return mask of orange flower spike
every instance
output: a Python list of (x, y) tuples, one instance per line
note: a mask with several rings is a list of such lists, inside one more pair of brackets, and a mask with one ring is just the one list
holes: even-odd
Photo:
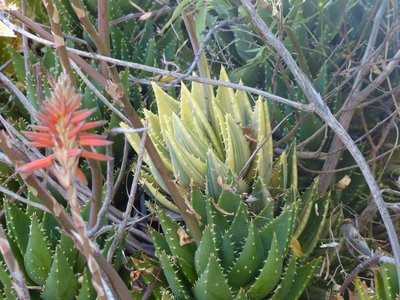
[(31, 146), (52, 148), (53, 152), (50, 156), (33, 161), (19, 168), (18, 171), (25, 172), (50, 167), (56, 162), (61, 168), (57, 176), (61, 180), (70, 181), (65, 175), (70, 172), (65, 173), (61, 170), (74, 170), (76, 176), (83, 182), (87, 182), (82, 172), (77, 166), (79, 157), (105, 161), (113, 158), (95, 152), (83, 151), (82, 146), (106, 146), (112, 143), (103, 136), (97, 134), (86, 132), (86, 130), (102, 126), (107, 123), (103, 121), (85, 122), (95, 111), (95, 109), (80, 109), (81, 96), (77, 94), (66, 76), (62, 75), (59, 79), (52, 93), (51, 98), (44, 103), (44, 107), (37, 114), (38, 125), (32, 125), (33, 132), (25, 132), (25, 134), (30, 141)]

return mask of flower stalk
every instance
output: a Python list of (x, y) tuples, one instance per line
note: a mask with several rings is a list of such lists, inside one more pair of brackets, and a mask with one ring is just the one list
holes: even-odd
[(26, 136), (31, 140), (30, 145), (50, 149), (52, 153), (46, 157), (33, 161), (18, 168), (18, 172), (32, 172), (39, 169), (54, 166), (57, 179), (66, 192), (68, 201), (71, 207), (71, 212), (74, 229), (70, 231), (87, 260), (89, 269), (92, 274), (92, 282), (99, 299), (107, 299), (103, 285), (99, 266), (94, 256), (96, 249), (88, 236), (86, 225), (81, 215), (81, 209), (78, 201), (75, 177), (87, 185), (87, 179), (79, 167), (79, 158), (104, 161), (112, 158), (93, 151), (91, 147), (111, 145), (103, 136), (87, 132), (87, 130), (98, 127), (105, 124), (101, 121), (93, 122), (86, 122), (87, 118), (93, 113), (94, 109), (80, 109), (80, 95), (76, 91), (67, 75), (63, 74), (58, 81), (50, 99), (45, 103), (41, 111), (36, 114), (38, 125), (31, 126), (36, 132), (25, 132)]

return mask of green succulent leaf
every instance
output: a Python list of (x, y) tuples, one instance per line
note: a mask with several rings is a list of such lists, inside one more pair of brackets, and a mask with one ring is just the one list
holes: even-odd
[(90, 273), (87, 268), (85, 268), (83, 273), (82, 282), (76, 300), (95, 300), (96, 298), (97, 294), (93, 287)]
[(281, 300), (290, 299), (287, 295), (290, 290), (295, 278), (296, 270), (296, 260), (295, 256), (292, 256), (289, 261), (282, 279), (279, 285), (273, 293), (271, 300)]
[(185, 299), (189, 300), (192, 299), (191, 294), (189, 287), (191, 285), (187, 282), (186, 278), (179, 270), (173, 262), (171, 257), (167, 255), (164, 251), (161, 251), (158, 257), (163, 267), (164, 274), (168, 282), (169, 286), (178, 299)]
[(14, 204), (9, 201), (4, 201), (4, 207), (7, 226), (10, 235), (15, 241), (19, 249), (21, 254), (24, 255), (27, 247), (29, 234), (29, 227), (31, 223), (30, 218), (23, 212)]
[(241, 288), (238, 293), (234, 299), (235, 300), (247, 300), (250, 298), (248, 298), (246, 293), (244, 289), (242, 288)]
[(385, 262), (381, 264), (380, 271), (381, 279), (382, 279), (384, 295), (385, 295), (384, 299), (396, 299), (396, 295), (398, 295), (399, 291), (399, 289), (395, 265), (388, 263)]
[[(181, 112), (186, 114), (186, 117), (181, 119), (183, 122), (188, 121), (189, 127), (192, 122), (193, 131), (197, 133), (200, 138), (204, 140), (205, 136), (209, 141), (212, 146), (218, 155), (222, 157), (223, 153), (221, 145), (219, 140), (212, 126), (206, 116), (204, 112), (204, 108), (199, 104), (199, 100), (195, 100), (193, 96), (187, 89), (185, 85), (182, 85), (181, 94), (181, 101), (187, 105), (182, 108), (183, 110), (185, 107), (185, 110)], [(190, 116), (193, 121), (189, 121)]]
[(161, 130), (164, 140), (167, 140), (168, 138), (167, 132), (172, 130), (172, 119), (173, 113), (179, 114), (179, 102), (170, 96), (166, 93), (155, 83), (151, 84), (156, 98), (160, 119), (160, 126)]
[(195, 253), (195, 265), (196, 271), (199, 276), (203, 273), (207, 266), (209, 261), (210, 255), (213, 255), (218, 256), (216, 247), (215, 242), (215, 233), (211, 226), (208, 226), (204, 229), (202, 238), (198, 247)]
[(236, 258), (235, 253), (235, 249), (233, 243), (231, 239), (231, 235), (229, 232), (225, 232), (222, 239), (221, 254), (221, 264), (225, 270), (227, 270), (231, 268)]
[(288, 291), (287, 296), (287, 297), (283, 299), (298, 299), (301, 295), (314, 274), (318, 265), (320, 264), (320, 258), (316, 258), (310, 262), (305, 264), (300, 267), (297, 267), (294, 280), (293, 283)]
[(78, 250), (75, 248), (74, 243), (70, 238), (65, 235), (62, 235), (60, 241), (59, 240), (60, 248), (60, 249), (67, 260), (71, 266), (73, 265), (76, 260), (78, 254)]
[(163, 229), (166, 241), (172, 254), (175, 258), (177, 264), (180, 268), (189, 282), (194, 283), (197, 278), (196, 271), (193, 267), (194, 261), (194, 254), (195, 250), (193, 244), (180, 245), (180, 242), (178, 233), (179, 225), (174, 222), (168, 217), (165, 214), (162, 210), (158, 210), (158, 215), (160, 223)]
[(328, 195), (317, 200), (313, 206), (314, 208), (311, 213), (308, 222), (298, 240), (305, 256), (308, 256), (314, 249), (321, 237), (321, 235), (324, 229), (324, 226), (329, 209), (330, 203), (330, 198)]
[(286, 253), (288, 248), (292, 233), (293, 227), (294, 217), (296, 209), (295, 204), (289, 208), (285, 209), (280, 215), (268, 224), (263, 228), (261, 230), (261, 236), (263, 243), (264, 247), (264, 251), (268, 251), (271, 247), (273, 239), (275, 235), (278, 240), (278, 244), (280, 248), (280, 253)]
[[(221, 106), (226, 114), (229, 114), (234, 117), (234, 120), (239, 121), (240, 121), (240, 115), (237, 115), (237, 110), (236, 112), (234, 108), (235, 106), (234, 102), (235, 96), (233, 89), (221, 86), (219, 87), (218, 88), (216, 97), (217, 101), (221, 104)], [(224, 67), (221, 67), (220, 72), (219, 80), (225, 82), (230, 82), (229, 78), (226, 71)]]
[(230, 191), (226, 190), (224, 190), (219, 198), (218, 202), (218, 206), (226, 212), (227, 212), (225, 219), (230, 223), (232, 223), (234, 216), (238, 211), (240, 207), (243, 202), (242, 198), (238, 195)]
[(374, 299), (370, 297), (367, 285), (358, 277), (356, 277), (353, 281), (354, 284), (356, 288), (357, 294), (360, 300), (370, 300)]
[(207, 197), (197, 189), (193, 189), (191, 193), (191, 204), (195, 212), (201, 217), (200, 224), (202, 228), (208, 223), (207, 220), (207, 213), (206, 209), (207, 203)]
[(76, 293), (78, 289), (78, 282), (76, 277), (71, 267), (66, 258), (62, 252), (60, 247), (57, 247), (55, 254), (50, 272), (44, 286), (43, 295), (43, 299), (48, 300), (63, 300), (74, 299)]
[(233, 287), (239, 287), (246, 286), (255, 276), (259, 270), (260, 266), (264, 259), (264, 251), (261, 239), (255, 225), (251, 222), (242, 252), (227, 275), (228, 283)]
[(36, 215), (33, 215), (31, 224), (30, 229), (30, 236), (28, 242), (26, 251), (24, 257), (24, 262), (26, 271), (29, 277), (36, 283), (41, 285), (45, 284), (47, 278), (51, 268), (52, 264), (52, 255), (42, 231)]
[(300, 204), (300, 209), (298, 216), (298, 222), (295, 233), (294, 234), (294, 238), (297, 239), (302, 233), (308, 222), (310, 218), (311, 213), (313, 209), (314, 203), (318, 198), (318, 190), (317, 192), (318, 186), (318, 181), (319, 180), (315, 179), (313, 185), (309, 187), (305, 193), (302, 197), (302, 200)]
[(272, 174), (273, 156), (273, 143), (271, 133), (271, 127), (268, 107), (260, 97), (257, 102), (255, 108), (253, 118), (253, 134), (257, 141), (257, 146), (265, 141), (264, 147), (261, 147), (257, 154), (253, 165), (261, 179), (265, 182), (268, 183)]
[(220, 265), (219, 264), (215, 255), (211, 254), (209, 260), (207, 267), (200, 277), (196, 283), (193, 288), (195, 299), (202, 300), (228, 300), (232, 299), (232, 294), (229, 286), (225, 278)]
[(278, 241), (277, 236), (275, 233), (272, 240), (272, 245), (269, 251), (268, 256), (262, 268), (260, 273), (255, 281), (248, 291), (248, 296), (252, 299), (259, 300), (263, 299), (274, 289), (278, 282), (279, 282), (282, 270), (282, 265), (284, 254), (281, 250), (282, 247), (280, 247)]
[(246, 238), (248, 234), (250, 223), (248, 216), (248, 211), (246, 205), (242, 202), (241, 202), (237, 211), (230, 227), (228, 231), (230, 233), (232, 242), (234, 243), (235, 248), (239, 250), (243, 242)]
[[(3, 264), (3, 262), (0, 262), (0, 281), (2, 285), (2, 290), (4, 293), (6, 297), (6, 299), (15, 300), (18, 298), (15, 296), (12, 282), (10, 274), (6, 271), (6, 267)], [(0, 294), (1, 296), (1, 292)]]

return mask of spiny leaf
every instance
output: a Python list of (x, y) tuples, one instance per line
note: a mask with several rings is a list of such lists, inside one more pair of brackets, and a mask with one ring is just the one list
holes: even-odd
[(66, 258), (63, 254), (60, 248), (61, 247), (57, 247), (51, 269), (48, 277), (45, 284), (43, 292), (43, 299), (47, 300), (63, 300), (74, 299), (78, 288), (78, 283), (77, 279), (74, 274), (71, 267)]
[(259, 271), (260, 265), (264, 259), (262, 242), (257, 229), (256, 230), (252, 221), (250, 225), (243, 249), (240, 255), (230, 271), (227, 276), (228, 281), (231, 286), (235, 287), (239, 287), (247, 285), (254, 278), (256, 273)]
[(293, 226), (292, 227), (296, 207), (294, 205), (291, 207), (286, 209), (276, 218), (263, 228), (261, 230), (261, 236), (263, 243), (264, 247), (264, 251), (268, 251), (270, 249), (273, 238), (276, 235), (280, 249), (280, 252), (286, 253), (288, 247), (289, 241), (291, 237)]
[(21, 254), (24, 255), (28, 244), (29, 228), (31, 222), (28, 216), (23, 212), (14, 204), (6, 200), (4, 203), (5, 215), (8, 229), (12, 238), (15, 239), (16, 243), (17, 244)]
[(199, 276), (203, 273), (206, 268), (209, 261), (210, 255), (214, 255), (217, 256), (217, 251), (215, 243), (215, 233), (212, 228), (211, 226), (208, 226), (204, 229), (202, 238), (198, 247), (195, 253), (195, 265), (196, 271)]
[(195, 157), (199, 159), (203, 162), (206, 162), (208, 145), (207, 141), (201, 139), (201, 135), (200, 137), (193, 132), (183, 124), (175, 113), (173, 116), (173, 121), (174, 135), (177, 142), (185, 148), (188, 152), (192, 153)]
[(248, 298), (246, 293), (244, 289), (242, 288), (241, 288), (238, 293), (234, 299), (235, 300), (247, 300), (250, 298)]
[(277, 237), (274, 233), (271, 249), (269, 251), (268, 256), (263, 266), (259, 275), (254, 283), (250, 288), (248, 292), (249, 297), (256, 300), (260, 299), (264, 299), (273, 289), (279, 281), (281, 275), (282, 269), (282, 265), (284, 254), (280, 249), (281, 247), (279, 246)]
[(158, 257), (163, 267), (164, 274), (168, 282), (169, 286), (178, 299), (185, 299), (189, 300), (192, 299), (189, 287), (190, 284), (187, 281), (185, 276), (176, 268), (172, 262), (170, 257), (163, 251), (161, 251)]
[(228, 143), (226, 146), (226, 163), (230, 170), (235, 174), (239, 174), (239, 173), (249, 158), (250, 156), (250, 151), (249, 146), (244, 136), (242, 131), (233, 119), (231, 115), (226, 115), (226, 122), (228, 138)]
[(78, 296), (77, 296), (76, 300), (95, 300), (97, 296), (92, 284), (91, 277), (90, 273), (87, 268), (85, 268), (83, 274), (82, 282), (80, 287)]
[(194, 247), (192, 244), (180, 245), (179, 240), (178, 231), (179, 225), (174, 222), (168, 217), (167, 217), (163, 211), (159, 210), (158, 213), (159, 220), (165, 235), (166, 242), (168, 243), (170, 250), (172, 254), (176, 259), (177, 264), (178, 264), (188, 281), (192, 283), (196, 280), (197, 276), (195, 271), (193, 267), (194, 261)]
[(192, 182), (196, 186), (200, 188), (204, 188), (205, 180), (206, 168), (206, 164), (192, 154), (180, 145), (171, 134), (168, 139), (167, 143), (170, 153), (173, 170), (176, 177), (181, 185), (187, 188), (191, 186)]
[(41, 285), (45, 284), (47, 278), (51, 268), (52, 262), (52, 256), (49, 248), (42, 232), (36, 215), (33, 215), (30, 230), (30, 236), (28, 242), (26, 251), (24, 257), (24, 262), (26, 271), (30, 278), (36, 283)]
[(11, 277), (7, 272), (5, 267), (3, 266), (3, 262), (0, 262), (0, 281), (2, 285), (4, 293), (6, 297), (6, 299), (14, 300), (18, 299), (15, 296), (12, 282)]
[(218, 182), (218, 178), (221, 178), (223, 182), (227, 179), (228, 175), (228, 171), (226, 165), (220, 160), (212, 149), (209, 149), (207, 156), (207, 161), (206, 184), (206, 191), (208, 195), (215, 199), (219, 198), (222, 191), (222, 188)]
[(282, 300), (289, 299), (286, 294), (289, 292), (294, 281), (295, 276), (296, 272), (296, 260), (295, 256), (292, 256), (288, 264), (284, 275), (283, 276), (279, 285), (273, 293), (271, 300)]
[(193, 289), (195, 299), (202, 300), (228, 300), (232, 299), (231, 291), (218, 262), (215, 255), (211, 254), (209, 260), (207, 267), (196, 283)]
[(320, 262), (320, 258), (316, 258), (310, 262), (305, 264), (300, 267), (297, 267), (294, 280), (293, 283), (288, 291), (287, 296), (287, 297), (283, 299), (298, 299), (301, 295), (306, 287), (308, 283), (311, 279), (316, 270), (316, 269)]

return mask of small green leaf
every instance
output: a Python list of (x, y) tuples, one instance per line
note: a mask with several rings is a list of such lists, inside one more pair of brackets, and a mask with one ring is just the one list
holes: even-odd
[[(0, 281), (2, 285), (3, 290), (6, 297), (6, 299), (12, 300), (16, 300), (17, 299), (15, 296), (12, 282), (10, 274), (5, 270), (7, 269), (3, 266), (3, 262), (0, 262)], [(1, 291), (0, 293), (1, 295)]]
[(91, 277), (90, 273), (87, 268), (85, 268), (83, 274), (82, 282), (80, 287), (78, 296), (77, 296), (76, 300), (95, 300), (97, 295), (96, 291), (94, 289), (91, 281)]
[(24, 255), (27, 247), (29, 234), (29, 227), (31, 222), (28, 216), (23, 212), (14, 204), (9, 201), (5, 200), (4, 203), (4, 207), (7, 226), (9, 230), (10, 235), (16, 242), (21, 254)]
[(44, 287), (43, 294), (43, 300), (63, 300), (74, 299), (76, 293), (78, 289), (78, 282), (69, 263), (59, 247), (57, 247), (52, 266), (48, 277)]
[(247, 300), (250, 298), (248, 298), (246, 293), (243, 288), (241, 288), (238, 293), (234, 299), (235, 300)]
[(42, 232), (41, 228), (36, 215), (33, 215), (30, 230), (30, 236), (28, 242), (26, 251), (24, 257), (24, 262), (26, 271), (30, 278), (36, 283), (41, 285), (45, 284), (47, 278), (51, 268), (52, 264), (52, 256), (50, 250)]

